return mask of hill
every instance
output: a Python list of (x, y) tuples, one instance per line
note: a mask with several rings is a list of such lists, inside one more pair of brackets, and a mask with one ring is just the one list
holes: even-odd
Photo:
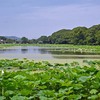
[[(47, 40), (49, 40), (45, 43), (56, 44), (68, 44), (83, 45), (100, 45), (100, 24), (96, 25), (95, 25), (89, 28), (85, 27), (80, 27), (82, 26), (76, 27), (70, 30), (64, 29), (62, 29), (56, 32), (52, 33), (53, 34), (49, 36)], [(45, 38), (43, 39), (44, 38), (39, 38), (39, 41), (42, 41), (43, 44), (45, 40)]]
[(8, 39), (16, 40), (19, 41), (21, 39), (19, 37), (13, 36), (2, 36)]

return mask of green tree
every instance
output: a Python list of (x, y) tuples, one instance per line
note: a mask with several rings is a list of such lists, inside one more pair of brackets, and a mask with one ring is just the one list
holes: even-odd
[(29, 40), (29, 43), (32, 44), (36, 44), (37, 42), (37, 40), (36, 39), (33, 39)]
[(100, 32), (100, 23), (99, 25), (95, 25), (89, 28), (87, 34), (86, 38), (87, 44), (93, 45), (98, 43), (96, 41), (97, 35), (95, 34), (97, 34), (99, 30)]
[(43, 44), (48, 43), (48, 37), (46, 36), (41, 36), (41, 37), (37, 39), (38, 43), (45, 43)]
[(72, 40), (71, 38), (73, 44), (82, 44), (80, 45), (85, 44), (86, 34), (87, 28), (85, 27), (77, 27), (73, 29), (72, 32), (72, 38), (71, 36)]
[(21, 43), (23, 44), (26, 43), (24, 44), (28, 43), (29, 43), (29, 42), (28, 38), (24, 37), (21, 38)]
[(95, 35), (96, 40), (96, 44), (99, 45), (100, 45), (100, 29)]
[(48, 38), (49, 43), (54, 44), (66, 44), (70, 43), (70, 30), (63, 29), (61, 30), (60, 30), (56, 32), (55, 32), (50, 36)]

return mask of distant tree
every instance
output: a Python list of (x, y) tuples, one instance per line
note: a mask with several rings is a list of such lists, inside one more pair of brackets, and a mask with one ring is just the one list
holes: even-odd
[(100, 30), (95, 34), (96, 44), (99, 45), (100, 45)]
[(16, 41), (12, 39), (8, 39), (7, 38), (6, 43), (16, 43)]
[(2, 36), (0, 36), (0, 39), (5, 40), (7, 40), (7, 38)]
[(38, 43), (45, 43), (43, 44), (48, 43), (48, 37), (46, 36), (41, 36), (41, 37), (37, 39)]
[(48, 36), (41, 36), (40, 38), (36, 39), (27, 40), (29, 39), (25, 37), (23, 37), (19, 40), (13, 39), (9, 39), (5, 37), (1, 36), (0, 37), (0, 43), (31, 43), (29, 44), (36, 43), (41, 43), (46, 44), (44, 43), (57, 44), (73, 44), (78, 45), (76, 44), (81, 45), (100, 45), (100, 24), (96, 25), (95, 25), (89, 28), (83, 27), (78, 27), (74, 28), (71, 30), (66, 29), (62, 29), (56, 32), (52, 33), (53, 34), (47, 37)]
[(98, 45), (100, 45), (100, 23), (99, 25), (95, 25), (89, 28), (83, 27), (78, 27), (74, 28), (71, 30), (69, 30), (63, 29), (53, 33), (52, 35), (48, 37), (48, 43), (55, 44), (73, 44), (78, 45), (76, 44), (81, 45), (95, 45), (93, 44)]
[(0, 36), (0, 44), (6, 43), (7, 38), (2, 36)]
[(86, 34), (87, 28), (85, 27), (77, 27), (73, 29), (72, 32), (72, 40), (73, 44), (82, 44), (80, 45), (85, 44)]
[(36, 39), (33, 39), (29, 40), (29, 43), (32, 44), (36, 44), (37, 42), (37, 40)]
[(70, 43), (70, 30), (63, 29), (61, 30), (60, 30), (56, 32), (55, 32), (50, 36), (48, 38), (49, 43), (54, 44), (66, 44)]
[[(88, 29), (87, 36), (86, 36), (86, 40), (88, 45), (89, 44), (90, 45), (98, 44), (97, 40), (96, 40), (98, 35), (99, 36), (98, 34), (100, 34), (100, 33), (97, 32), (100, 31), (100, 24), (99, 25), (95, 25), (91, 27)], [(97, 35), (96, 35), (97, 34)]]
[(29, 42), (28, 38), (24, 37), (21, 38), (21, 43), (23, 44), (26, 43), (24, 44), (28, 43), (29, 43)]

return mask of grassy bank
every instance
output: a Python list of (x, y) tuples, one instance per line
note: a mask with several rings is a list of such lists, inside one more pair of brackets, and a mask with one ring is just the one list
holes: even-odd
[(100, 46), (98, 46), (100, 45), (96, 46), (92, 45), (94, 46), (86, 45), (76, 45), (62, 44), (0, 44), (0, 48), (4, 48), (14, 46), (34, 46), (47, 47), (54, 47), (58, 48), (56, 47), (63, 48), (71, 48), (80, 49), (93, 50), (98, 52), (99, 50), (100, 52)]

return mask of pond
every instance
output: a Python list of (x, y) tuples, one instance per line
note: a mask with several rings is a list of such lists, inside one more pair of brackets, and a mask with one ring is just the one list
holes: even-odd
[(17, 47), (12, 47), (4, 49), (0, 49), (0, 59), (14, 59), (12, 58), (24, 59), (22, 58), (32, 59), (36, 61), (48, 61), (54, 63), (63, 63), (75, 61), (82, 62), (85, 58), (85, 60), (89, 59), (87, 60), (99, 60), (100, 58), (100, 54), (99, 54), (92, 52), (80, 52), (74, 49), (73, 50), (69, 48), (52, 47), (46, 47), (30, 46), (15, 46)]

